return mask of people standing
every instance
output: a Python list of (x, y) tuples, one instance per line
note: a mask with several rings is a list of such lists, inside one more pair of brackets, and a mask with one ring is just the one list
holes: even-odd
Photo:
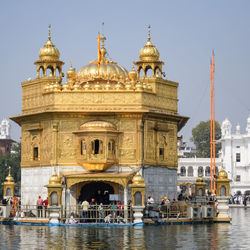
[(151, 196), (150, 194), (148, 195), (147, 204), (149, 217), (153, 217), (154, 215), (153, 210), (154, 200)]
[(100, 205), (98, 207), (99, 220), (101, 220), (98, 222), (102, 222), (103, 221), (105, 216), (104, 215), (104, 210), (103, 205), (101, 202)]
[(42, 204), (44, 208), (44, 212), (46, 212), (44, 214), (46, 219), (47, 215), (47, 211), (48, 203), (48, 196), (43, 202)]
[(149, 193), (147, 201), (147, 205), (153, 206), (152, 205), (154, 204), (154, 200)]
[(36, 203), (37, 205), (37, 215), (38, 217), (42, 217), (42, 211), (43, 205), (42, 207), (43, 203), (43, 199), (42, 201), (41, 196), (38, 196), (38, 199)]
[(81, 205), (82, 207), (82, 217), (84, 218), (83, 222), (84, 221), (88, 220), (85, 218), (88, 218), (88, 212), (89, 206), (90, 206), (88, 201), (86, 200), (84, 200)]
[(96, 203), (94, 198), (92, 198), (90, 204), (90, 219), (91, 217), (93, 222), (96, 218)]
[(244, 207), (248, 206), (247, 205), (247, 196), (245, 194), (243, 200)]

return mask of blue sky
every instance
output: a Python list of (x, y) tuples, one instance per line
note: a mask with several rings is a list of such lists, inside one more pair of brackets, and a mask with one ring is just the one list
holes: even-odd
[[(65, 63), (63, 71), (67, 71), (69, 67), (69, 60), (73, 60), (73, 66), (78, 70), (92, 60), (96, 58), (97, 50), (96, 38), (98, 31), (102, 31), (101, 25), (104, 21), (104, 32), (107, 38), (106, 45), (110, 57), (121, 65), (130, 70), (133, 62), (138, 59), (140, 49), (145, 44), (147, 37), (147, 25), (151, 24), (151, 39), (160, 52), (160, 59), (165, 62), (164, 69), (168, 79), (179, 82), (179, 113), (190, 117), (188, 124), (180, 133), (189, 140), (191, 133), (191, 129), (201, 121), (210, 119), (210, 86), (209, 63), (213, 48), (215, 52), (215, 62), (216, 66), (215, 83), (216, 120), (220, 122), (226, 117), (235, 125), (239, 122), (242, 132), (246, 129), (246, 120), (250, 113), (249, 95), (250, 91), (250, 0), (219, 0), (203, 1), (199, 0), (151, 1), (112, 1), (79, 1), (75, 0), (69, 1), (58, 0), (50, 1), (45, 0), (41, 1), (19, 1), (2, 1), (0, 11), (0, 66), (1, 80), (0, 103), (0, 119), (16, 115), (21, 113), (21, 82), (26, 80), (30, 77), (35, 79), (35, 70), (34, 61), (38, 59), (39, 50), (45, 44), (48, 34), (48, 24), (52, 25), (52, 40), (60, 51), (62, 59)], [(12, 134), (14, 139), (19, 139), (21, 130), (12, 122)]]

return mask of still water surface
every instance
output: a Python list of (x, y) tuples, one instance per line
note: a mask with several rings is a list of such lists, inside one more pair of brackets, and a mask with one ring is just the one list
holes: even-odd
[(62, 227), (30, 226), (12, 226), (0, 225), (0, 249), (77, 249), (157, 249), (155, 250), (165, 249), (250, 249), (250, 209), (238, 208), (231, 209), (232, 224), (190, 225), (154, 226), (134, 227), (96, 227), (92, 226), (82, 227)]

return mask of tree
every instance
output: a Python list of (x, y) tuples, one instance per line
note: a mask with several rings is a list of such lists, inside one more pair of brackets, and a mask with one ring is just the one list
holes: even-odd
[[(193, 141), (196, 147), (197, 152), (196, 157), (209, 158), (210, 156), (210, 120), (206, 121), (207, 122), (202, 121), (194, 128), (192, 130), (192, 136), (191, 141)], [(215, 122), (215, 139), (216, 141), (220, 139), (221, 137), (221, 130), (220, 125), (216, 120)], [(215, 156), (218, 157), (218, 152), (221, 148), (221, 144), (216, 142), (215, 147)]]
[[(21, 147), (20, 143), (18, 143), (12, 147), (12, 153), (6, 153), (2, 156), (0, 158), (0, 184), (2, 184), (7, 176), (9, 171), (9, 165), (11, 168), (11, 174), (14, 179), (15, 183), (20, 186), (21, 176), (20, 161), (21, 163)], [(0, 198), (4, 197), (3, 196), (3, 185), (0, 185)]]

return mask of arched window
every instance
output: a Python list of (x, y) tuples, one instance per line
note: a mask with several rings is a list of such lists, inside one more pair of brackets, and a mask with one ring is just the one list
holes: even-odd
[(210, 171), (210, 167), (208, 165), (205, 170), (205, 176), (210, 176), (211, 172)]
[(221, 186), (220, 191), (220, 196), (226, 196), (226, 190), (225, 186)]
[(181, 172), (180, 175), (182, 176), (186, 176), (186, 169), (183, 165), (181, 168)]
[(58, 66), (56, 69), (55, 75), (56, 77), (60, 77), (60, 70)]
[(139, 73), (139, 78), (143, 78), (143, 70), (141, 66), (138, 71)]
[(12, 194), (11, 193), (11, 189), (9, 188), (7, 188), (6, 192), (6, 196), (11, 196)]
[(134, 195), (134, 200), (135, 206), (141, 206), (142, 204), (142, 197), (141, 192), (137, 191)]
[(52, 192), (50, 196), (51, 202), (52, 207), (53, 205), (56, 206), (58, 205), (58, 197), (57, 192)]
[(44, 67), (42, 65), (39, 69), (39, 77), (43, 77), (44, 75)]
[(54, 70), (52, 66), (48, 66), (46, 70), (46, 73), (47, 77), (50, 77), (54, 76)]
[(114, 140), (110, 140), (108, 144), (108, 149), (109, 153), (115, 154), (115, 141)]
[(99, 154), (103, 154), (103, 142), (101, 140), (97, 139), (91, 142), (92, 146), (92, 154), (96, 155)]
[(147, 66), (145, 70), (145, 74), (147, 78), (148, 77), (152, 78), (153, 76), (153, 71), (151, 67), (152, 66)]
[(83, 140), (81, 142), (81, 155), (86, 155), (86, 142), (87, 141)]
[(203, 167), (201, 165), (198, 169), (198, 176), (203, 176), (204, 175), (203, 171)]
[(201, 187), (198, 191), (198, 195), (201, 196), (203, 196), (203, 189)]
[(157, 77), (161, 77), (161, 72), (159, 68), (157, 66), (155, 69), (155, 76)]
[(188, 176), (191, 177), (193, 176), (193, 168), (194, 167), (190, 166), (188, 168)]

